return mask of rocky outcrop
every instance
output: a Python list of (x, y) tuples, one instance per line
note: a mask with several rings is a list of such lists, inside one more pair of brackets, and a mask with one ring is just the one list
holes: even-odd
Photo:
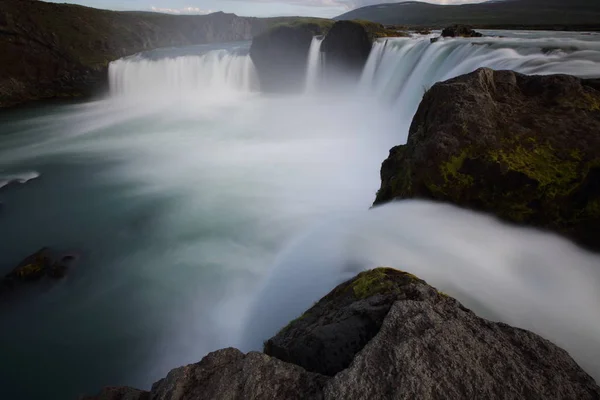
[(332, 376), (348, 367), (358, 352), (378, 333), (385, 318), (394, 302), (399, 299), (424, 299), (420, 289), (425, 288), (424, 282), (411, 275), (390, 269), (386, 270), (381, 269), (359, 275), (356, 279), (341, 285), (301, 316), (292, 322), (275, 336), (265, 343), (265, 353), (285, 361), (299, 365), (310, 371)]
[(280, 24), (254, 38), (251, 48), (250, 53), (258, 74), (262, 91), (266, 92), (285, 93), (300, 92), (305, 88), (307, 67), (310, 46), (314, 36), (324, 36), (320, 51), (325, 55), (324, 79), (328, 81), (349, 77), (354, 80), (359, 76), (369, 56), (374, 39), (381, 37), (404, 36), (406, 34), (392, 27), (385, 27), (380, 24), (363, 21), (341, 21), (335, 22), (328, 20), (309, 19), (293, 23)]
[[(325, 400), (370, 399), (464, 399), (469, 398), (502, 399), (597, 399), (600, 395), (600, 388), (571, 358), (568, 353), (542, 338), (530, 332), (480, 318), (456, 301), (408, 273), (386, 268), (380, 268), (363, 273), (340, 285), (299, 318), (293, 321), (265, 344), (265, 353), (242, 353), (235, 349), (225, 349), (209, 354), (199, 363), (172, 370), (166, 378), (153, 385), (149, 397), (156, 400), (239, 399), (321, 399)], [(111, 388), (88, 400), (108, 399), (112, 400), (141, 399), (147, 394), (127, 388)], [(122, 393), (122, 397), (114, 397), (114, 393)]]
[(6, 296), (18, 289), (32, 282), (40, 281), (44, 278), (48, 278), (56, 280), (64, 278), (68, 272), (75, 264), (80, 256), (73, 253), (69, 253), (56, 255), (48, 248), (42, 248), (26, 258), (22, 261), (8, 274), (0, 281), (0, 299), (4, 296)]
[(250, 55), (257, 71), (262, 91), (280, 93), (295, 92), (301, 90), (305, 84), (306, 71), (310, 46), (314, 36), (322, 35), (327, 32), (333, 23), (327, 19), (317, 22), (309, 22), (294, 24), (281, 24), (257, 36), (253, 40), (250, 51)]
[(332, 74), (337, 74), (341, 71), (348, 72), (352, 75), (356, 76), (360, 74), (369, 56), (372, 46), (372, 38), (363, 24), (353, 21), (338, 21), (333, 26), (323, 41), (321, 49), (325, 56), (327, 69)]
[(465, 25), (453, 25), (442, 30), (441, 37), (480, 37), (484, 36), (481, 33), (477, 32), (470, 27)]
[(512, 72), (480, 69), (472, 73), (434, 85), (425, 95), (411, 125), (407, 144), (393, 148), (381, 169), (382, 184), (376, 198), (375, 205), (396, 199), (420, 198), (444, 201), (468, 208), (489, 212), (505, 220), (547, 229), (558, 232), (594, 249), (600, 249), (600, 81), (580, 79), (566, 75), (544, 76), (527, 76)]
[(179, 16), (140, 12), (114, 12), (67, 4), (56, 4), (31, 0), (3, 0), (0, 9), (0, 52), (2, 59), (0, 66), (0, 107), (7, 106), (37, 99), (86, 95), (103, 89), (106, 83), (108, 63), (121, 57), (154, 48), (239, 40), (248, 40), (267, 27), (268, 21), (251, 18), (243, 18), (230, 14), (218, 13), (201, 16)]

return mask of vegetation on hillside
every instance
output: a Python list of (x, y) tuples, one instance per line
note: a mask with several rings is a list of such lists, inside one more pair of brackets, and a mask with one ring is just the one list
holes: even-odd
[(334, 18), (339, 20), (350, 19), (361, 19), (373, 21), (385, 24), (404, 25), (412, 27), (420, 27), (441, 28), (454, 24), (467, 24), (477, 28), (536, 29), (581, 30), (600, 30), (600, 1), (594, 0), (503, 0), (505, 1), (484, 2), (476, 4), (454, 5), (441, 5), (412, 1), (376, 5), (360, 8)]

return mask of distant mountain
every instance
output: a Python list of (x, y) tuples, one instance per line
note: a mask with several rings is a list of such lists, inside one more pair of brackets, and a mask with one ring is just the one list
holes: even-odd
[(360, 8), (334, 18), (339, 20), (350, 19), (362, 19), (387, 24), (414, 26), (441, 27), (453, 24), (467, 24), (479, 27), (532, 28), (569, 29), (600, 29), (600, 0), (495, 0), (476, 4), (454, 5), (440, 5), (414, 1), (381, 4)]

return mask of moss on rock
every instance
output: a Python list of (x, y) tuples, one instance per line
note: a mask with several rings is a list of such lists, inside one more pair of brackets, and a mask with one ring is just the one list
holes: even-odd
[(449, 202), (460, 206), (492, 213), (505, 220), (554, 230), (592, 248), (600, 249), (600, 216), (595, 205), (600, 197), (600, 114), (595, 108), (600, 101), (600, 85), (595, 81), (587, 81), (565, 75), (547, 76), (527, 76), (508, 71), (481, 70), (438, 84), (426, 93), (412, 124), (407, 144), (394, 148), (382, 166), (382, 184), (374, 204), (400, 198), (423, 198)]

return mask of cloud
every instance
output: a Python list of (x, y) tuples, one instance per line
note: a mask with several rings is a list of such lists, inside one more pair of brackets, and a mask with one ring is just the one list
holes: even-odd
[(192, 15), (197, 14), (203, 14), (201, 15), (209, 14), (213, 12), (212, 10), (204, 10), (199, 8), (193, 7), (185, 7), (177, 9), (167, 8), (162, 8), (151, 6), (151, 10), (155, 12), (173, 14), (181, 15), (184, 14), (188, 14)]

